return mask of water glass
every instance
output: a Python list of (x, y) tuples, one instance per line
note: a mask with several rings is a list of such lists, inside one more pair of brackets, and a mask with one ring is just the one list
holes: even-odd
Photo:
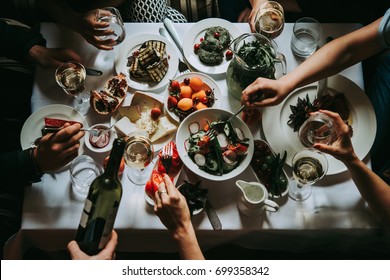
[(329, 116), (321, 112), (317, 112), (313, 114), (303, 123), (298, 132), (299, 138), (302, 144), (307, 147), (311, 147), (317, 143), (321, 144), (330, 145), (333, 143), (334, 137), (333, 119)]
[(307, 57), (314, 53), (318, 47), (322, 34), (322, 27), (320, 23), (316, 19), (308, 17), (304, 17), (296, 21), (293, 27), (293, 32), (291, 42), (291, 48), (294, 54), (300, 57)]
[(87, 195), (90, 186), (94, 179), (101, 174), (101, 169), (90, 156), (86, 155), (80, 155), (71, 162), (70, 167), (70, 175), (73, 189), (76, 194), (83, 195)]
[(103, 40), (112, 39), (115, 41), (115, 45), (119, 44), (124, 40), (125, 36), (125, 32), (124, 25), (120, 12), (116, 8), (112, 7), (107, 7), (99, 9), (97, 16), (97, 20), (103, 22), (107, 22), (111, 25), (106, 29), (110, 29), (114, 31), (112, 35), (104, 36), (102, 38)]

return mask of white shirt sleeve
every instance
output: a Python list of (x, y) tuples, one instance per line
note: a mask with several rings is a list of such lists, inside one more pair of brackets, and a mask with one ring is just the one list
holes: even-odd
[(388, 9), (382, 19), (380, 23), (379, 29), (378, 32), (380, 41), (383, 47), (388, 48), (390, 48), (390, 9)]

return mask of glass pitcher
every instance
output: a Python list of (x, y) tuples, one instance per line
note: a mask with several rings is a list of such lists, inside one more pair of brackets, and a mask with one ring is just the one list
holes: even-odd
[(226, 75), (226, 79), (229, 93), (235, 98), (240, 100), (242, 91), (249, 85), (255, 81), (258, 77), (262, 77), (271, 79), (275, 79), (276, 65), (280, 63), (282, 73), (286, 75), (286, 61), (284, 55), (276, 52), (277, 45), (261, 34), (251, 33), (245, 33), (232, 41), (230, 48), (234, 54), (233, 58), (228, 67)]

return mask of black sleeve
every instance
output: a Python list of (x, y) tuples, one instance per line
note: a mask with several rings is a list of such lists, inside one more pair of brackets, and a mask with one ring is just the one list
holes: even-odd
[(11, 58), (20, 61), (24, 61), (27, 56), (29, 50), (32, 46), (37, 45), (46, 46), (46, 41), (38, 31), (38, 25), (30, 29), (21, 26), (11, 25), (7, 24), (5, 21), (0, 19), (0, 34), (1, 38), (0, 43), (0, 56)]
[(26, 149), (28, 150), (10, 152), (0, 155), (0, 172), (1, 184), (2, 188), (15, 187), (19, 187), (19, 188), (27, 186), (34, 182), (40, 181), (42, 174), (38, 172), (34, 161), (32, 157), (32, 149)]

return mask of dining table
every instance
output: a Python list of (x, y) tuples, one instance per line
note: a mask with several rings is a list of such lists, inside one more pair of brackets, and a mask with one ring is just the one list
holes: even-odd
[[(389, 252), (390, 246), (389, 237), (357, 189), (348, 171), (326, 176), (313, 186), (312, 196), (302, 202), (297, 202), (285, 196), (276, 200), (280, 207), (277, 212), (265, 212), (258, 216), (247, 216), (241, 213), (237, 206), (237, 196), (241, 193), (235, 185), (236, 180), (257, 181), (253, 169), (249, 166), (237, 177), (224, 181), (210, 181), (200, 178), (202, 187), (208, 189), (208, 198), (215, 210), (222, 224), (222, 230), (214, 230), (204, 210), (191, 218), (200, 244), (203, 251), (225, 244), (233, 244), (251, 249), (261, 250), (299, 252), (321, 251), (326, 252), (347, 252), (355, 249), (385, 251)], [(10, 239), (5, 247), (5, 259), (20, 259), (29, 248), (37, 248), (47, 251), (65, 250), (66, 246), (75, 236), (84, 204), (84, 200), (75, 196), (72, 190), (69, 168), (65, 167), (57, 172), (43, 175), (42, 180), (26, 188), (25, 192), (21, 230)], [(121, 179), (123, 190), (123, 194), (114, 227), (119, 236), (118, 251), (131, 252), (176, 252), (177, 248), (168, 231), (155, 214), (151, 205), (145, 200), (144, 187), (132, 183), (124, 174)], [(118, 61), (118, 55), (134, 37), (147, 34), (159, 35), (159, 29), (164, 23), (125, 23), (126, 39), (111, 51), (98, 50), (87, 42), (78, 34), (56, 23), (41, 23), (40, 30), (47, 42), (47, 47), (72, 48), (82, 57), (84, 66), (102, 71), (103, 76), (87, 76), (85, 93), (95, 89), (101, 89), (107, 80), (117, 74), (115, 66)], [(33, 113), (46, 105), (61, 104), (72, 106), (73, 99), (65, 94), (55, 81), (53, 69), (44, 69), (36, 67), (31, 103)], [(293, 71), (303, 60), (295, 57), (291, 50), (290, 45), (293, 23), (285, 23), (284, 30), (274, 41), (277, 45), (277, 51), (285, 56), (287, 64), (287, 72)], [(323, 23), (322, 45), (330, 38), (335, 38), (362, 27), (355, 23)], [(223, 101), (221, 107), (234, 113), (240, 106), (240, 101), (230, 96), (228, 92), (225, 73), (215, 75), (205, 72), (214, 79), (220, 89)], [(338, 73), (352, 81), (364, 91), (363, 67), (360, 62)], [(98, 123), (111, 124), (111, 115), (99, 115), (91, 108), (85, 117), (89, 126)], [(196, 23), (175, 23), (174, 27), (182, 41), (186, 40), (187, 33)], [(268, 140), (260, 123), (251, 128), (254, 139)], [(91, 156), (100, 164), (109, 153), (95, 153), (84, 146), (82, 152)], [(177, 181), (182, 182), (194, 176), (188, 169), (183, 169)], [(250, 32), (249, 24), (244, 23), (233, 23), (242, 34)], [(150, 93), (164, 100), (167, 90), (165, 86)], [(291, 169), (286, 163), (284, 168), (288, 176), (292, 175)], [(366, 165), (371, 166), (369, 154), (363, 158)], [(181, 53), (175, 48), (178, 57), (182, 59)], [(133, 94), (134, 90), (129, 87), (128, 94)]]

